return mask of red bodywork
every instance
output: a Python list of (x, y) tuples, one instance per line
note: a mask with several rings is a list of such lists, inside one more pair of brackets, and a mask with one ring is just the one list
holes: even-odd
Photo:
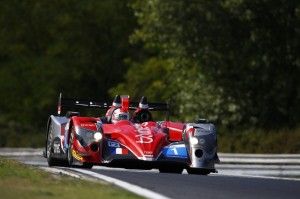
[[(100, 143), (91, 143), (90, 145), (86, 146), (82, 146), (78, 140), (75, 135), (75, 137), (72, 143), (68, 143), (73, 145), (73, 150), (77, 153), (77, 157), (73, 157), (75, 158), (81, 162), (87, 162), (91, 163), (98, 164), (101, 162), (102, 158), (100, 154), (101, 154), (101, 146), (100, 148), (99, 146), (97, 150), (92, 150), (92, 145), (94, 144), (98, 145)], [(75, 128), (71, 128), (71, 132), (69, 132), (75, 134), (74, 130), (77, 129), (74, 127), (78, 127), (88, 129), (94, 131), (98, 130), (97, 129), (96, 124), (98, 120), (99, 122), (99, 118), (87, 117), (78, 117), (76, 116), (72, 118), (72, 122), (71, 125)]]
[[(123, 120), (118, 122), (114, 124), (102, 124), (103, 138), (100, 143), (104, 142), (108, 139), (113, 140), (118, 142), (125, 147), (139, 159), (149, 161), (155, 160), (161, 151), (163, 147), (173, 142), (182, 140), (182, 134), (183, 124), (174, 122), (162, 122), (160, 125), (156, 122), (146, 122), (141, 124), (133, 123), (127, 120)], [(102, 164), (102, 145), (98, 143), (93, 143), (88, 146), (82, 146), (78, 140), (74, 138), (73, 143), (73, 148), (77, 153), (78, 157), (76, 159), (82, 162), (87, 162), (95, 164)], [(99, 118), (87, 117), (80, 117), (74, 116), (71, 121), (71, 125), (82, 128), (89, 129), (95, 131), (97, 130), (97, 125), (95, 124), (101, 120)], [(96, 151), (91, 149), (93, 144), (98, 144), (99, 147)], [(165, 129), (168, 129), (168, 132), (166, 133)]]

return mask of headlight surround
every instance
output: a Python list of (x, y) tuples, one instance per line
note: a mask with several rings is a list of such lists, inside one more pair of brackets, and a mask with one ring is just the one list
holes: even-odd
[(97, 131), (89, 130), (90, 129), (81, 128), (77, 127), (79, 128), (76, 128), (76, 136), (82, 146), (86, 146), (89, 145), (94, 142), (98, 142), (103, 139), (101, 138), (103, 137), (101, 132)]

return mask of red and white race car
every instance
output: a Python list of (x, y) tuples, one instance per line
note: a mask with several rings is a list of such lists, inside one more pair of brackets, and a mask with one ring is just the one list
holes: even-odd
[[(164, 111), (168, 114), (169, 108), (167, 103), (148, 103), (146, 98), (143, 96), (140, 102), (130, 102), (128, 96), (116, 96), (111, 106), (107, 103), (88, 100), (66, 99), (60, 94), (58, 106), (58, 115), (51, 115), (48, 121), (44, 155), (48, 162), (49, 166), (60, 165), (77, 166), (90, 168), (94, 165), (103, 165), (107, 166), (129, 168), (150, 169), (157, 168), (160, 172), (181, 173), (185, 168), (189, 174), (199, 174), (206, 175), (212, 172), (216, 172), (215, 167), (215, 163), (219, 162), (217, 154), (217, 136), (215, 126), (205, 120), (199, 120), (198, 122), (190, 123), (170, 122), (168, 118), (164, 121), (155, 121), (152, 115), (153, 111)], [(67, 107), (72, 108), (81, 107), (98, 108), (107, 110), (105, 117), (86, 117), (82, 116), (77, 112), (67, 111), (65, 116), (60, 113)]]

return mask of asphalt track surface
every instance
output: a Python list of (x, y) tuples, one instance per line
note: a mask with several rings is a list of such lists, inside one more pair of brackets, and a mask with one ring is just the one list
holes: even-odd
[[(294, 180), (270, 179), (251, 177), (231, 176), (219, 174), (213, 174), (205, 176), (182, 174), (183, 175), (175, 174), (170, 174), (160, 173), (156, 170), (148, 170), (150, 171), (111, 168), (95, 166), (90, 171), (122, 180), (156, 192), (168, 197), (176, 199), (201, 198), (205, 199), (212, 198), (216, 199), (219, 198), (229, 199), (236, 198), (253, 198), (257, 199), (261, 198), (266, 199), (286, 198), (284, 199), (292, 198), (300, 199), (300, 181)], [(39, 155), (33, 156), (23, 156), (13, 157), (13, 158), (25, 163), (37, 166), (47, 166), (46, 159), (45, 159)], [(68, 170), (68, 168), (59, 167), (63, 169)]]

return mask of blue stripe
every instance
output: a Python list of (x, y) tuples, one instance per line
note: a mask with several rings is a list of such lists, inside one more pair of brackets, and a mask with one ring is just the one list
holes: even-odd
[(166, 157), (170, 157), (183, 158), (187, 158), (188, 156), (186, 147), (182, 147), (182, 146), (177, 147), (173, 145), (174, 146), (168, 146), (163, 148), (163, 150), (162, 154)]

